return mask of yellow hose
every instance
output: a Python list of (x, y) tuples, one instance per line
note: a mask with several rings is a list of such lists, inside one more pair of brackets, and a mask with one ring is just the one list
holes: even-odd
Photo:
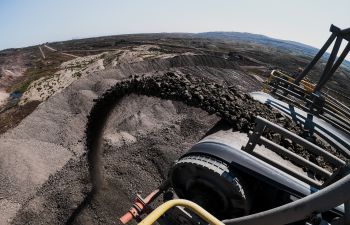
[(178, 199), (174, 200), (171, 200), (164, 203), (160, 206), (157, 208), (138, 224), (141, 225), (150, 225), (152, 224), (170, 209), (176, 206), (181, 206), (187, 208), (191, 210), (207, 222), (212, 225), (224, 225), (224, 223), (223, 223), (204, 209), (198, 205), (190, 201), (182, 199)]

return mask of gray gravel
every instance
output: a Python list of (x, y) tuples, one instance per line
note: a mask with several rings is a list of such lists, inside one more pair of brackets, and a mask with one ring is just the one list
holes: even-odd
[[(108, 69), (99, 73), (95, 73), (83, 79), (77, 81), (60, 93), (56, 94), (40, 105), (32, 114), (27, 117), (15, 128), (7, 132), (0, 137), (0, 182), (0, 224), (63, 224), (68, 221), (90, 192), (92, 187), (89, 176), (89, 168), (86, 155), (85, 142), (85, 127), (87, 123), (87, 116), (93, 105), (93, 100), (102, 94), (121, 79), (125, 79), (133, 74), (163, 74), (167, 71), (175, 71), (180, 74), (191, 71), (194, 76), (207, 76), (223, 83), (228, 81), (233, 83), (239, 81), (239, 75), (244, 75), (234, 63), (216, 57), (206, 56), (186, 56), (175, 58), (149, 61), (137, 63), (130, 65), (124, 64), (116, 68)], [(222, 79), (225, 73), (229, 73), (226, 79)], [(198, 140), (193, 138), (191, 144)], [(202, 129), (207, 129), (208, 125)]]

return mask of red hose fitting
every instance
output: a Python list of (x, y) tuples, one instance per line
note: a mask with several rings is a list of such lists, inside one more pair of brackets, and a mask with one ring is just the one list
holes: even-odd
[(157, 189), (150, 194), (144, 199), (139, 195), (136, 196), (135, 202), (128, 212), (119, 219), (122, 224), (125, 224), (132, 220), (133, 218), (138, 219), (140, 219), (140, 216), (145, 212), (148, 207), (148, 203), (149, 205), (153, 200), (155, 195), (156, 196), (159, 192), (159, 190)]

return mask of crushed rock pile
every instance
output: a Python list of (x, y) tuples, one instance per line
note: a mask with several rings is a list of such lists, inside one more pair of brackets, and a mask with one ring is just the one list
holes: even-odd
[[(161, 76), (136, 76), (118, 83), (98, 98), (90, 113), (86, 130), (87, 144), (88, 148), (95, 145), (94, 139), (102, 128), (103, 122), (103, 115), (107, 115), (111, 107), (111, 103), (117, 101), (122, 97), (131, 93), (135, 93), (141, 95), (151, 96), (183, 102), (190, 106), (201, 108), (210, 114), (215, 114), (223, 119), (232, 126), (234, 130), (238, 130), (246, 133), (254, 129), (256, 116), (260, 116), (300, 135), (302, 132), (302, 127), (280, 113), (268, 106), (257, 102), (248, 95), (238, 90), (232, 86), (226, 87), (220, 84), (214, 83), (203, 78), (194, 77), (189, 75), (181, 75), (169, 72)], [(322, 157), (313, 155), (301, 146), (290, 142), (286, 142), (278, 135), (269, 132), (264, 135), (268, 138), (278, 143), (283, 145), (296, 153), (331, 171), (336, 168), (324, 161)], [(342, 155), (329, 146), (324, 145), (319, 139), (317, 144), (341, 158), (345, 159)]]

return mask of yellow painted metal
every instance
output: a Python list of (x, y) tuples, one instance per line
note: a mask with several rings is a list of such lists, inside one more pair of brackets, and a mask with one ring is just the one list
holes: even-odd
[(312, 93), (314, 91), (315, 85), (312, 83), (305, 80), (302, 80), (300, 83), (303, 87), (306, 92), (308, 93)]
[(141, 225), (150, 225), (152, 224), (170, 209), (176, 206), (181, 206), (191, 210), (207, 222), (212, 225), (224, 225), (224, 223), (223, 223), (204, 209), (195, 203), (194, 202), (182, 199), (174, 199), (176, 200), (171, 200), (164, 203), (153, 211), (144, 219), (138, 224)]
[[(263, 90), (265, 92), (269, 92), (269, 87), (268, 83), (272, 81), (274, 77), (278, 77), (286, 79), (289, 83), (293, 83), (295, 79), (289, 75), (282, 72), (281, 71), (273, 70), (271, 73), (271, 75), (267, 80), (264, 85)], [(300, 83), (301, 87), (303, 88), (305, 92), (310, 93), (312, 93), (316, 85), (308, 81), (304, 80), (303, 79)]]

